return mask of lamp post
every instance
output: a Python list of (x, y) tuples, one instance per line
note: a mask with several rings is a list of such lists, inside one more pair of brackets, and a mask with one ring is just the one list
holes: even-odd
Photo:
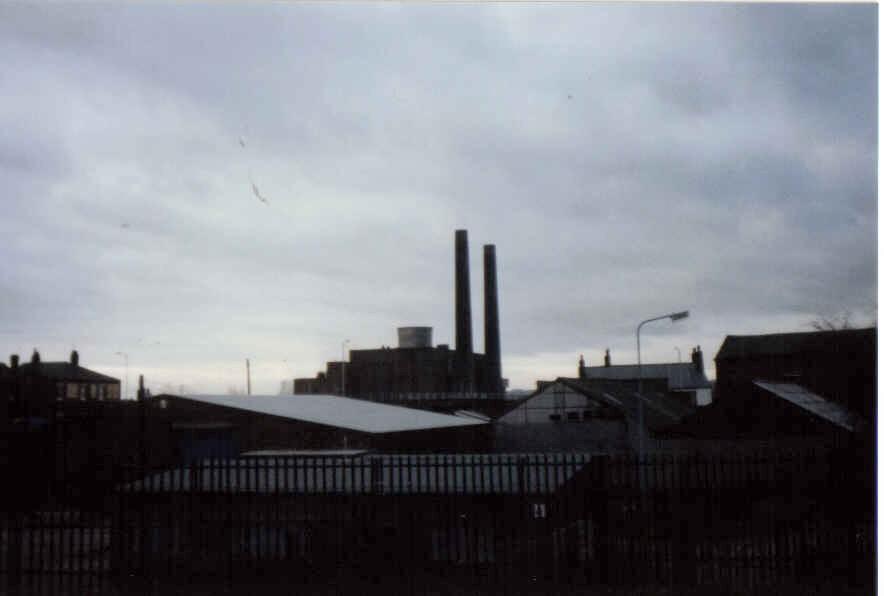
[(128, 354), (119, 351), (114, 354), (124, 356), (125, 366), (125, 375), (124, 396), (125, 400), (128, 396)]
[(679, 348), (678, 347), (674, 347), (674, 349), (677, 353), (677, 360), (680, 364), (681, 360), (681, 352)]
[(638, 375), (638, 391), (637, 396), (638, 402), (639, 460), (641, 461), (644, 456), (644, 420), (642, 388), (642, 380), (643, 376), (640, 346), (640, 333), (642, 326), (648, 323), (669, 318), (673, 322), (684, 319), (689, 318), (689, 311), (681, 311), (648, 319), (643, 321), (638, 325), (636, 333), (637, 345)]
[(346, 345), (350, 343), (350, 339), (347, 339), (342, 342), (341, 373), (341, 395), (345, 396), (346, 385), (345, 370), (346, 365), (345, 356), (345, 351)]

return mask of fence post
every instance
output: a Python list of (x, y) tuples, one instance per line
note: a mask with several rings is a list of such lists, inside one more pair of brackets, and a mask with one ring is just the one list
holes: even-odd
[(11, 509), (7, 514), (7, 524), (8, 540), (6, 568), (8, 576), (8, 582), (10, 587), (16, 587), (20, 584), (22, 572), (23, 527), (23, 515), (19, 510)]
[(606, 585), (610, 583), (610, 550), (611, 544), (609, 530), (608, 484), (610, 456), (593, 456), (589, 463), (591, 486), (590, 514), (593, 529), (592, 550), (596, 560), (596, 578), (599, 583)]
[(691, 464), (696, 469), (700, 459), (695, 455), (676, 458), (678, 473), (676, 477), (677, 486), (672, 488), (670, 503), (670, 513), (674, 531), (673, 535), (675, 542), (673, 550), (673, 582), (679, 585), (693, 585), (696, 575), (696, 538), (695, 534), (696, 526), (703, 523), (691, 506), (704, 505), (705, 493), (699, 490), (699, 484), (692, 486)]
[(861, 517), (860, 509), (865, 505), (862, 492), (863, 482), (857, 482), (857, 478), (862, 478), (865, 471), (860, 464), (862, 455), (852, 434), (846, 450), (840, 447), (839, 467), (842, 471), (845, 486), (850, 492), (851, 497), (848, 502), (853, 506), (847, 506), (845, 524), (847, 528), (847, 558), (848, 586), (854, 588), (859, 586), (857, 574), (858, 570), (857, 560), (858, 556), (857, 539), (857, 531)]

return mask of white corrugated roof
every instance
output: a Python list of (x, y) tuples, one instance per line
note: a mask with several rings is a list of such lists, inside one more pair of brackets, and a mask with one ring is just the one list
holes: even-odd
[(480, 425), (483, 421), (433, 412), (331, 395), (260, 395), (242, 396), (220, 395), (185, 395), (179, 397), (214, 405), (239, 409), (373, 434)]
[(798, 384), (765, 382), (756, 380), (753, 384), (791, 403), (849, 431), (856, 432), (862, 424), (861, 418), (840, 405), (813, 393)]
[(491, 421), (491, 418), (481, 413), (475, 411), (469, 410), (455, 410), (453, 413), (455, 416), (474, 419), (479, 420), (486, 422)]

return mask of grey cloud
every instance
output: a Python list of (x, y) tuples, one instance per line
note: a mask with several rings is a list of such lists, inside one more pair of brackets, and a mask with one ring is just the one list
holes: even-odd
[[(177, 360), (195, 365), (238, 360), (244, 352), (302, 360), (298, 375), (337, 353), (344, 337), (363, 347), (391, 343), (398, 324), (432, 324), (439, 343), (452, 338), (452, 230), (464, 226), (471, 232), (476, 345), (481, 345), (481, 243), (497, 243), (504, 356), (539, 355), (533, 378), (513, 379), (521, 387), (544, 375), (549, 355), (608, 345), (627, 350), (636, 320), (674, 308), (692, 308), (688, 323), (649, 331), (649, 350), (718, 341), (726, 334), (798, 324), (820, 312), (864, 308), (876, 289), (877, 182), (875, 6), (637, 5), (385, 5), (224, 6), (210, 12), (195, 6), (2, 7), (0, 48), (28, 69), (0, 78), (0, 163), (8, 192), (0, 228), (8, 241), (9, 267), (0, 279), (10, 298), (0, 324), (68, 337), (81, 332), (108, 354), (148, 333), (161, 338), (165, 346), (143, 350), (141, 362), (173, 369)], [(270, 202), (264, 206), (251, 194), (250, 176)]]

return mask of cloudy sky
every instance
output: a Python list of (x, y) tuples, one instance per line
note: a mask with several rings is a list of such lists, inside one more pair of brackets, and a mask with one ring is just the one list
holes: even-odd
[(472, 274), (474, 344), (482, 351), (481, 245), (497, 244), (504, 374), (514, 387), (531, 387), (536, 379), (575, 374), (579, 353), (598, 365), (607, 346), (615, 363), (635, 362), (635, 325), (651, 316), (690, 308), (689, 320), (645, 326), (642, 338), (645, 361), (688, 359), (691, 345), (703, 347), (709, 376), (724, 335), (809, 330), (809, 320), (849, 310), (858, 325), (871, 320), (877, 301), (877, 6), (869, 5), (333, 4), (163, 5), (0, 5), (0, 177), (2, 181), (0, 351), (28, 356), (36, 346), (45, 360), (64, 360), (75, 345), (85, 366), (122, 377), (128, 354), (131, 391), (140, 372), (154, 391), (170, 387), (213, 393), (244, 386), (244, 359), (252, 359), (253, 393), (277, 393), (284, 378), (310, 376), (340, 354), (345, 338), (353, 349), (395, 345), (397, 325), (432, 325), (435, 343), (454, 343), (453, 230), (469, 229)]

